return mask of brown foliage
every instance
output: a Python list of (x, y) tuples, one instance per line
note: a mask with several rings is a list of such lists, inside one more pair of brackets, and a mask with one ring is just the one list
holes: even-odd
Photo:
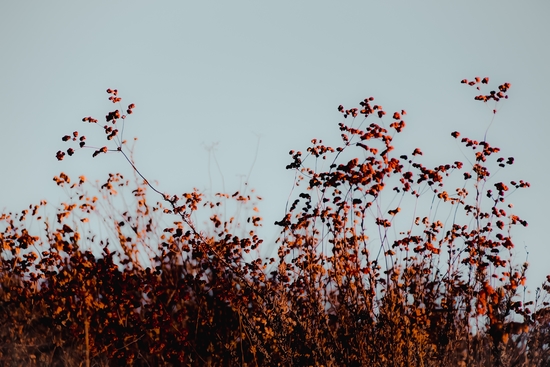
[[(220, 208), (232, 203), (251, 209), (260, 198), (245, 193), (221, 194), (209, 201), (198, 191), (173, 196), (159, 192), (138, 171), (122, 137), (126, 117), (133, 113), (134, 103), (123, 109), (117, 90), (108, 90), (110, 101), (121, 106), (106, 115), (105, 138), (116, 147), (90, 147), (78, 132), (62, 136), (62, 141), (79, 144), (65, 151), (71, 156), (79, 150), (92, 148), (94, 156), (112, 153), (123, 154), (136, 172), (135, 184), (118, 174), (111, 174), (103, 185), (92, 186), (93, 196), (83, 175), (74, 184), (63, 172), (53, 180), (69, 192), (69, 200), (58, 207), (53, 222), (45, 215), (46, 201), (20, 212), (2, 214), (0, 293), (0, 359), (3, 365), (165, 365), (398, 366), (478, 365), (513, 366), (549, 365), (549, 307), (544, 297), (550, 289), (546, 282), (533, 301), (522, 303), (520, 291), (525, 282), (526, 265), (513, 264), (511, 228), (528, 224), (504, 206), (512, 191), (530, 186), (526, 181), (491, 182), (491, 162), (500, 169), (515, 163), (513, 158), (495, 157), (500, 150), (486, 142), (468, 139), (453, 131), (452, 136), (474, 152), (472, 163), (454, 162), (429, 168), (418, 161), (423, 152), (417, 147), (411, 154), (395, 155), (394, 138), (405, 129), (405, 111), (393, 112), (389, 130), (384, 127), (385, 110), (371, 98), (362, 101), (359, 108), (337, 108), (351, 124), (339, 123), (343, 145), (332, 148), (315, 139), (305, 153), (292, 151), (288, 168), (297, 172), (296, 186), (304, 188), (290, 205), (285, 216), (274, 224), (281, 226), (276, 258), (264, 258), (259, 250), (265, 246), (254, 230), (261, 225), (261, 217), (253, 215), (242, 222), (221, 216)], [(503, 83), (496, 92), (478, 96), (474, 99), (494, 103), (507, 98), (509, 83)], [(479, 89), (489, 78), (461, 81)], [(31, 234), (32, 220), (44, 225), (42, 233)], [(162, 202), (152, 203), (148, 188), (161, 196)], [(97, 125), (98, 120), (87, 116), (82, 120)], [(106, 227), (108, 235), (102, 237), (98, 226)], [(421, 197), (429, 205), (416, 207)], [(66, 153), (60, 150), (56, 155), (61, 161)]]

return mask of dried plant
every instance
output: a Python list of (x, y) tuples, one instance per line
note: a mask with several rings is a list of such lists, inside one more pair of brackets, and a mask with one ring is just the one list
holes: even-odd
[[(54, 217), (48, 216), (45, 200), (19, 213), (2, 213), (0, 293), (0, 358), (2, 365), (171, 366), (342, 366), (542, 366), (550, 364), (550, 310), (547, 295), (550, 290), (550, 276), (531, 302), (523, 302), (527, 265), (514, 262), (512, 228), (528, 223), (514, 214), (507, 198), (518, 189), (530, 187), (524, 180), (505, 182), (494, 180), (495, 172), (515, 163), (486, 141), (488, 129), (482, 141), (463, 138), (455, 131), (450, 135), (473, 154), (466, 162), (456, 161), (429, 168), (421, 163), (422, 150), (399, 154), (393, 144), (405, 129), (404, 110), (393, 113), (389, 127), (385, 127), (386, 111), (371, 98), (364, 99), (358, 108), (338, 108), (345, 120), (340, 125), (342, 144), (333, 148), (314, 138), (306, 153), (291, 151), (288, 169), (296, 172), (295, 190), (284, 217), (275, 223), (282, 228), (276, 244), (264, 244), (255, 231), (262, 223), (253, 193), (220, 193), (208, 199), (197, 190), (179, 195), (162, 193), (141, 174), (123, 137), (125, 123), (136, 107), (133, 103), (123, 110), (117, 90), (108, 89), (109, 100), (120, 107), (106, 115), (103, 130), (111, 146), (92, 147), (77, 130), (61, 140), (78, 145), (56, 153), (58, 159), (91, 149), (94, 159), (107, 154), (122, 154), (136, 173), (132, 180), (112, 173), (103, 184), (91, 184), (83, 175), (75, 182), (63, 172), (53, 180), (67, 192), (68, 200), (57, 207)], [(493, 115), (500, 100), (508, 98), (509, 82), (486, 94), (481, 93), (489, 78), (461, 81), (481, 92), (475, 99), (494, 106)], [(254, 213), (244, 220), (223, 215), (222, 207), (234, 207)], [(277, 245), (277, 257), (261, 256), (263, 248)], [(86, 116), (83, 121), (97, 126), (98, 120)], [(34, 231), (36, 222), (44, 228)]]

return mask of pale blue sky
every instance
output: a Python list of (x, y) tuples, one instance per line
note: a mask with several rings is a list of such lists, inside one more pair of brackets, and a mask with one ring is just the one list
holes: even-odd
[[(258, 157), (249, 182), (265, 200), (260, 208), (265, 219), (264, 235), (268, 240), (277, 234), (272, 222), (283, 215), (285, 203), (293, 181), (293, 174), (285, 169), (290, 149), (304, 150), (313, 137), (335, 142), (339, 134), (336, 124), (342, 120), (336, 108), (340, 104), (353, 108), (363, 98), (372, 96), (389, 111), (407, 109), (407, 127), (399, 143), (408, 148), (421, 147), (425, 153), (424, 162), (436, 164), (463, 158), (449, 133), (457, 129), (465, 136), (481, 139), (491, 117), (489, 109), (472, 99), (474, 90), (459, 84), (460, 79), (489, 76), (493, 83), (511, 82), (510, 99), (504, 103), (489, 134), (489, 142), (501, 148), (505, 156), (515, 156), (516, 164), (508, 174), (532, 182), (531, 190), (517, 192), (511, 199), (518, 213), (531, 223), (528, 228), (515, 230), (515, 237), (523, 262), (522, 246), (527, 245), (531, 256), (530, 286), (532, 290), (550, 272), (547, 216), (550, 148), (546, 142), (550, 127), (546, 112), (550, 95), (548, 1), (291, 1), (92, 1), (3, 1), (0, 5), (1, 84), (0, 151), (4, 175), (0, 181), (0, 209), (17, 210), (45, 198), (54, 203), (64, 197), (51, 178), (60, 172), (102, 180), (107, 172), (130, 172), (121, 156), (113, 155), (91, 159), (91, 151), (80, 151), (72, 158), (58, 163), (54, 153), (64, 146), (59, 137), (76, 129), (83, 131), (82, 117), (91, 115), (101, 120), (112, 105), (107, 102), (106, 88), (118, 88), (125, 103), (134, 102), (137, 107), (127, 126), (126, 138), (139, 137), (135, 161), (147, 177), (158, 180), (160, 191), (176, 193), (209, 186), (206, 145), (218, 142), (217, 153), (228, 192), (239, 187), (240, 175), (247, 175), (254, 160), (257, 135), (261, 135)], [(222, 191), (219, 176), (213, 171), (214, 191)]]

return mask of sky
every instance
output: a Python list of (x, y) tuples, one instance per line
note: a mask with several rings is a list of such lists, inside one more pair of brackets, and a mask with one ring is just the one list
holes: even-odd
[[(92, 180), (104, 180), (108, 172), (131, 172), (122, 156), (113, 154), (91, 159), (91, 151), (81, 151), (59, 163), (54, 153), (65, 147), (60, 137), (77, 129), (92, 139), (81, 120), (85, 115), (100, 119), (114, 107), (107, 100), (106, 88), (117, 88), (124, 103), (137, 105), (126, 126), (125, 138), (138, 137), (134, 158), (142, 173), (157, 184), (160, 191), (180, 194), (193, 189), (234, 192), (248, 176), (248, 185), (264, 198), (260, 206), (265, 225), (262, 233), (268, 242), (277, 238), (278, 228), (270, 224), (283, 217), (286, 203), (295, 175), (286, 169), (289, 150), (306, 150), (312, 137), (336, 143), (339, 135), (337, 124), (342, 121), (337, 106), (356, 107), (362, 99), (372, 96), (388, 111), (407, 110), (407, 127), (396, 143), (405, 149), (422, 148), (426, 165), (462, 159), (462, 152), (450, 134), (453, 130), (480, 141), (492, 117), (491, 108), (473, 100), (474, 90), (459, 83), (461, 79), (489, 76), (492, 84), (511, 83), (510, 98), (501, 105), (488, 135), (489, 142), (517, 160), (507, 174), (531, 182), (531, 189), (517, 192), (512, 196), (516, 212), (530, 223), (514, 231), (520, 264), (529, 251), (529, 288), (532, 292), (550, 271), (550, 248), (546, 240), (547, 216), (550, 145), (545, 142), (550, 129), (546, 109), (550, 94), (548, 1), (336, 1), (105, 1), (89, 2), (61, 1), (4, 1), (0, 3), (0, 100), (0, 151), (3, 173), (0, 183), (0, 210), (18, 211), (43, 199), (56, 203), (67, 198), (51, 179), (62, 171), (72, 176), (85, 175)], [(220, 169), (208, 164), (210, 146), (214, 146)]]

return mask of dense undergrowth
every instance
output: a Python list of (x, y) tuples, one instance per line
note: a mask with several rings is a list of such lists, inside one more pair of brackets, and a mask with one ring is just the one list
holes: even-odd
[[(288, 169), (296, 171), (296, 187), (285, 216), (275, 224), (282, 228), (277, 244), (263, 242), (255, 232), (262, 223), (254, 203), (261, 199), (251, 192), (221, 193), (209, 198), (199, 191), (174, 196), (159, 192), (138, 172), (122, 138), (123, 125), (135, 106), (109, 112), (103, 130), (112, 147), (92, 148), (94, 157), (107, 153), (124, 155), (135, 171), (134, 180), (112, 173), (103, 185), (88, 183), (83, 175), (75, 180), (62, 173), (53, 180), (67, 192), (68, 200), (56, 209), (55, 216), (48, 216), (46, 201), (16, 213), (5, 213), (1, 215), (0, 334), (0, 362), (4, 366), (35, 365), (99, 366), (116, 365), (151, 366), (541, 366), (550, 365), (550, 315), (546, 295), (550, 288), (548, 281), (538, 289), (533, 300), (525, 301), (524, 286), (527, 264), (515, 263), (512, 227), (528, 223), (512, 213), (509, 194), (530, 184), (521, 180), (506, 182), (495, 181), (490, 171), (503, 169), (515, 161), (487, 143), (460, 137), (459, 131), (451, 134), (470, 153), (465, 162), (458, 161), (429, 168), (420, 163), (421, 149), (397, 155), (392, 141), (405, 127), (403, 110), (385, 118), (386, 112), (369, 97), (354, 109), (338, 108), (345, 119), (340, 125), (342, 144), (334, 149), (315, 139), (305, 153), (292, 151)], [(510, 84), (504, 83), (497, 90), (474, 97), (490, 105), (506, 98)], [(76, 131), (62, 140), (80, 145), (66, 150), (67, 155), (90, 148), (85, 138)], [(254, 214), (244, 219), (224, 217), (222, 208), (235, 205)], [(482, 91), (488, 78), (462, 82)], [(116, 90), (108, 90), (110, 100), (120, 106), (121, 100)], [(264, 248), (277, 248), (277, 255), (269, 259)], [(95, 125), (99, 121), (87, 116), (84, 120)], [(58, 151), (57, 158), (62, 161), (66, 152)]]

